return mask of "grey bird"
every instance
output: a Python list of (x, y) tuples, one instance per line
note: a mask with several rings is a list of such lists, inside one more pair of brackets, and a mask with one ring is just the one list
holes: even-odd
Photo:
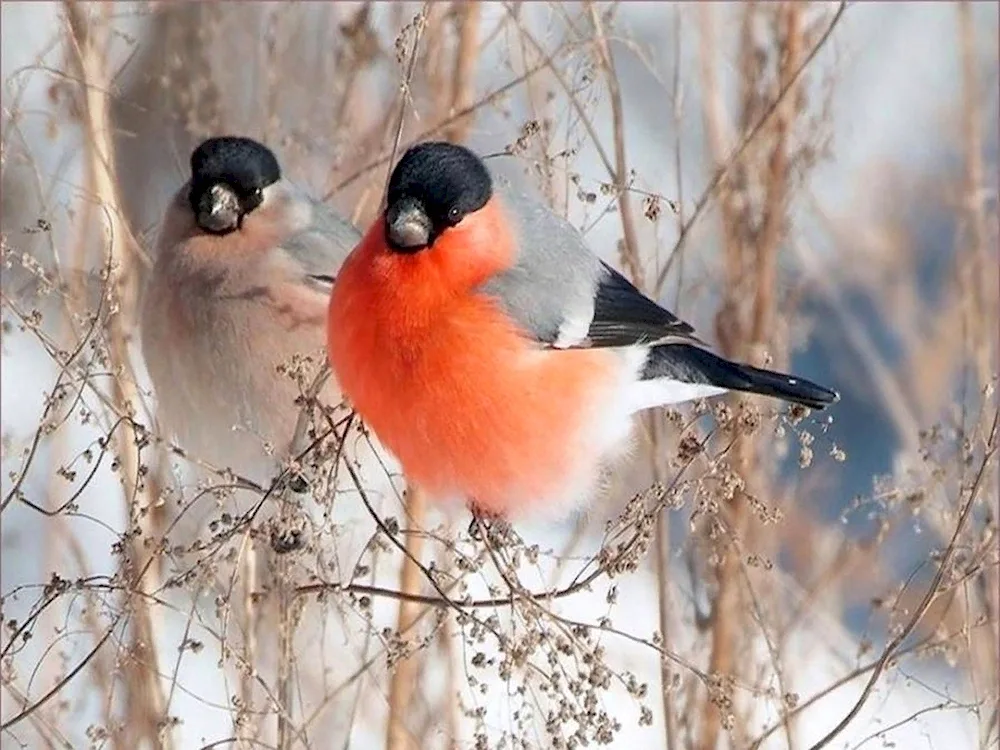
[[(166, 211), (158, 239), (154, 266), (142, 302), (140, 344), (158, 400), (160, 419), (190, 454), (219, 468), (227, 467), (258, 482), (273, 476), (273, 458), (288, 449), (300, 411), (295, 402), (302, 388), (282, 366), (300, 357), (312, 357), (308, 371), (315, 374), (326, 357), (323, 352), (329, 284), (316, 276), (334, 273), (360, 237), (354, 226), (283, 178), (277, 158), (266, 146), (248, 137), (223, 136), (207, 139), (191, 153), (189, 180), (177, 191)], [(332, 382), (321, 395), (326, 403), (336, 404), (341, 396)]]

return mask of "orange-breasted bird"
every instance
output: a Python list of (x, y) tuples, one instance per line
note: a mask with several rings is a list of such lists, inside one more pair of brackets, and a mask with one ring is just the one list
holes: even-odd
[(330, 362), (345, 395), (382, 444), (396, 456), (408, 478), (437, 500), (463, 500), (479, 517), (508, 518), (526, 511), (563, 509), (592, 495), (606, 466), (628, 447), (634, 415), (644, 409), (737, 391), (766, 395), (818, 409), (838, 400), (838, 393), (804, 379), (725, 360), (707, 349), (686, 323), (642, 294), (627, 279), (590, 252), (578, 230), (537, 202), (499, 184), (478, 156), (463, 146), (428, 141), (408, 149), (391, 173), (384, 210), (340, 268), (330, 297), (327, 331)]

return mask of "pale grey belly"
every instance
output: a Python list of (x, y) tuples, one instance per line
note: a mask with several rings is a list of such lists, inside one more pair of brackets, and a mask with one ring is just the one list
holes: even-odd
[(194, 336), (171, 336), (171, 322), (163, 320), (151, 339), (171, 344), (154, 346), (144, 337), (144, 351), (159, 405), (158, 414), (164, 427), (175, 435), (181, 446), (193, 457), (260, 482), (273, 475), (277, 458), (288, 448), (300, 410), (294, 403), (301, 390), (295, 381), (278, 367), (296, 355), (312, 355), (312, 364), (302, 368), (310, 381), (322, 362), (324, 333), (319, 327), (300, 327), (292, 333), (273, 322), (273, 317), (258, 315), (246, 318), (250, 325), (238, 329), (225, 320), (214, 321), (212, 338), (202, 333), (210, 327), (202, 325)]

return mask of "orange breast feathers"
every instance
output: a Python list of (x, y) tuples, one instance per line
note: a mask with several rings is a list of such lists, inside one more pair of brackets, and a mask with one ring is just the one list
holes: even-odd
[(528, 338), (491, 298), (474, 290), (487, 278), (510, 265), (515, 257), (513, 238), (495, 198), (487, 206), (441, 234), (432, 247), (412, 254), (394, 253), (385, 246), (383, 221), (379, 218), (339, 271), (330, 301), (328, 328), (330, 360), (344, 394), (383, 444), (396, 455), (408, 477), (436, 497), (460, 497), (487, 512), (505, 515), (559, 493), (584, 466), (588, 472), (597, 460), (587, 428), (605, 399), (611, 398), (619, 377), (620, 360), (607, 350), (544, 350)]

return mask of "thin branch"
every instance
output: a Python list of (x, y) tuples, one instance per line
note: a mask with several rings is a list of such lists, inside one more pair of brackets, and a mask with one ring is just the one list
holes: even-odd
[(849, 6), (847, 0), (842, 0), (836, 12), (822, 34), (781, 89), (775, 99), (746, 134), (737, 146), (716, 171), (696, 203), (690, 216), (684, 224), (678, 238), (664, 267), (658, 275), (653, 289), (658, 293), (671, 270), (674, 259), (683, 249), (691, 229), (715, 194), (716, 189), (732, 168), (739, 160), (748, 147), (759, 135), (821, 49), (825, 46)]
[[(404, 128), (407, 105), (411, 99), (410, 88), (418, 56), (417, 52), (421, 36), (423, 32), (430, 7), (429, 3), (425, 2), (420, 12), (411, 22), (413, 32), (413, 41), (405, 76), (400, 85), (400, 109), (392, 147), (389, 153), (388, 164), (394, 164), (402, 138)], [(383, 194), (387, 191), (391, 172), (387, 172)]]
[(810, 750), (820, 750), (834, 740), (857, 716), (869, 698), (878, 680), (889, 662), (916, 627), (938, 594), (943, 579), (958, 546), (959, 537), (970, 516), (993, 458), (997, 451), (997, 433), (1000, 420), (1000, 409), (995, 414), (981, 465), (957, 520), (952, 536), (944, 553), (939, 560), (937, 570), (923, 598), (906, 624), (888, 644), (875, 664), (872, 673), (861, 694), (852, 707), (833, 729), (818, 742), (811, 746)]
[[(515, 89), (532, 76), (552, 65), (553, 60), (564, 50), (559, 48), (540, 62), (530, 67), (521, 74), (482, 97), (472, 104), (433, 126), (422, 131), (413, 137), (412, 141), (417, 142), (431, 138), (439, 134), (452, 124), (473, 113), (484, 106), (496, 101), (509, 92)], [(322, 200), (326, 201), (375, 169), (393, 161), (395, 151), (388, 151), (359, 168), (332, 187), (322, 196)]]
[(611, 106), (615, 161), (612, 177), (615, 188), (625, 247), (623, 261), (631, 276), (634, 283), (640, 288), (644, 288), (644, 278), (634, 217), (631, 205), (631, 192), (626, 189), (629, 176), (625, 146), (625, 128), (621, 89), (608, 39), (605, 33), (601, 16), (594, 2), (588, 2), (588, 14), (595, 33), (595, 42), (608, 89)]

